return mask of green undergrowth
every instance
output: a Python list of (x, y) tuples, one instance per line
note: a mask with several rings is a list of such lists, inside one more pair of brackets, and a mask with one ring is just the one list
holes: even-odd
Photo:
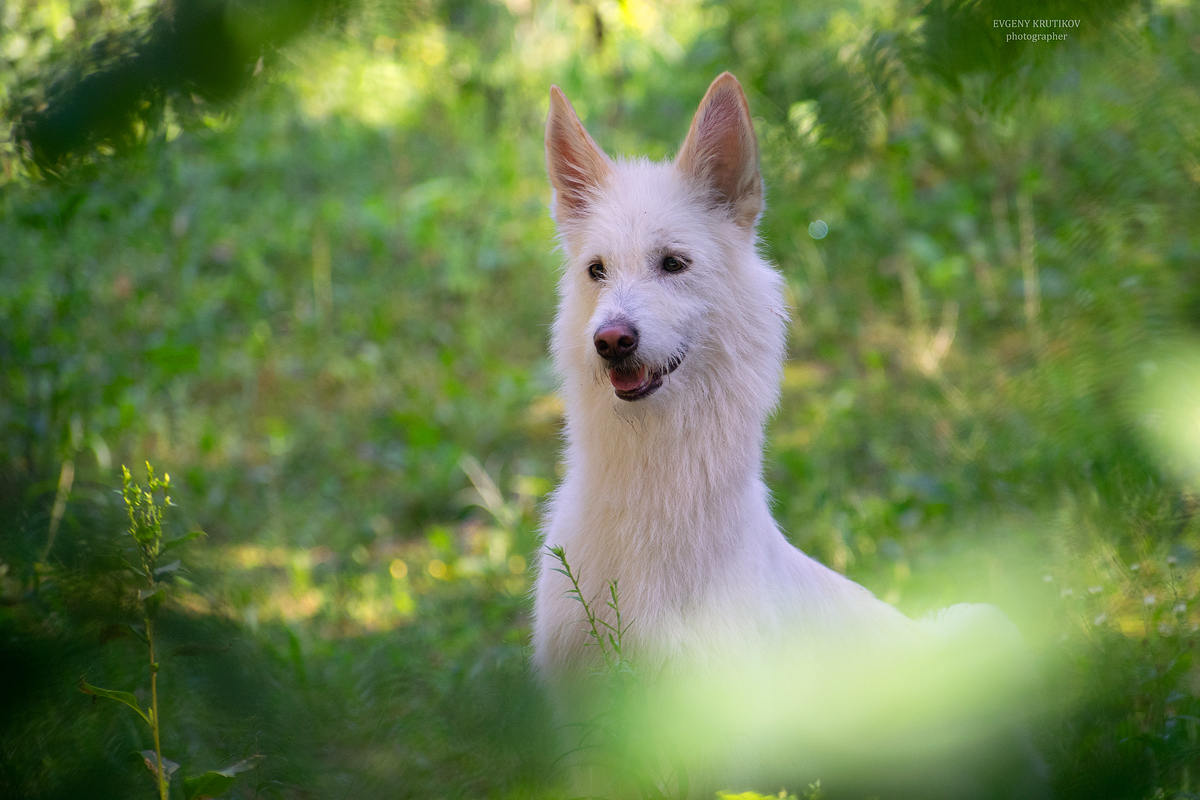
[[(114, 562), (124, 528), (119, 465), (149, 461), (172, 474), (171, 537), (203, 529), (159, 614), (163, 735), (188, 773), (262, 754), (256, 779), (233, 785), (227, 797), (559, 797), (559, 737), (527, 668), (529, 572), (540, 504), (556, 481), (561, 412), (546, 352), (557, 265), (541, 143), (549, 83), (562, 85), (597, 140), (610, 151), (664, 157), (674, 152), (710, 79), (730, 68), (746, 87), (759, 133), (768, 198), (762, 246), (784, 275), (793, 316), (780, 410), (770, 425), (766, 472), (777, 519), (796, 544), (916, 616), (957, 601), (997, 602), (1023, 629), (1046, 671), (1046, 698), (1033, 732), (1059, 798), (1192, 797), (1197, 781), (1195, 646), (1200, 450), (1188, 399), (1200, 353), (1200, 56), (1194, 3), (1101, 4), (1069, 42), (1042, 50), (987, 50), (964, 28), (962, 47), (1001, 61), (956, 60), (921, 38), (939, 4), (883, 3), (383, 3), (362, 0), (271, 55), (237, 100), (171, 109), (124, 151), (88, 153), (60, 177), (39, 176), (12, 141), (0, 148), (0, 669), (0, 795), (27, 798), (148, 796), (145, 765), (128, 754), (153, 747), (129, 710), (79, 694), (76, 685), (135, 688), (146, 682), (142, 642), (105, 633), (135, 612)], [(124, 25), (135, 3), (8, 3), (0, 33), (0, 81), (7, 102), (103, 31)]]

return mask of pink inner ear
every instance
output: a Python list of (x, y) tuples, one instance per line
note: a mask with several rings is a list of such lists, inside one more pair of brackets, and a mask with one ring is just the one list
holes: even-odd
[(677, 168), (710, 187), (719, 200), (730, 207), (737, 223), (746, 227), (752, 227), (762, 207), (761, 180), (759, 176), (757, 145), (745, 98), (740, 87), (731, 75), (725, 74), (715, 80), (698, 110), (677, 161)]
[(593, 193), (603, 182), (609, 173), (608, 159), (587, 133), (566, 98), (555, 87), (552, 91), (550, 113), (547, 125), (546, 142), (548, 169), (555, 192), (556, 217), (562, 222), (581, 213)]
[(741, 109), (737, 99), (726, 92), (706, 110), (702, 148), (712, 154), (711, 168), (715, 174), (713, 176), (725, 196), (731, 200), (737, 195), (737, 188), (746, 158)]
[(564, 189), (569, 190), (577, 189), (582, 192), (587, 190), (590, 183), (589, 153), (576, 142), (566, 137), (560, 137), (552, 145), (551, 158), (555, 168), (555, 177), (557, 181), (562, 183)]

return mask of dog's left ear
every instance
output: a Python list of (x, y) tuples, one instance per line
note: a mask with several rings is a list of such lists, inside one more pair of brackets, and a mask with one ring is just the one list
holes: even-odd
[(714, 80), (701, 103), (675, 163), (677, 169), (711, 190), (716, 200), (729, 208), (735, 222), (748, 231), (752, 231), (763, 208), (763, 189), (759, 168), (757, 143), (745, 94), (735, 77), (726, 71)]

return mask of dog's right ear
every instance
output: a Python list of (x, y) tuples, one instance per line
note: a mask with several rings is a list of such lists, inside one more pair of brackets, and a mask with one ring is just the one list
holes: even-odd
[(549, 175), (554, 192), (552, 210), (555, 221), (563, 223), (578, 217), (588, 205), (597, 189), (606, 181), (612, 170), (612, 162), (586, 131), (564, 93), (556, 86), (552, 86), (550, 92), (550, 107), (546, 131), (546, 156)]

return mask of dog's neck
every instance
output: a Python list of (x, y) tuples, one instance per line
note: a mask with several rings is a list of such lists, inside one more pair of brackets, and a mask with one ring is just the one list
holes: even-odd
[(580, 413), (578, 421), (568, 416), (568, 451), (572, 470), (579, 470), (593, 485), (616, 501), (660, 495), (671, 498), (696, 497), (698, 492), (721, 496), (743, 490), (747, 477), (757, 478), (761, 471), (763, 424), (761, 417), (730, 402), (706, 397), (707, 402), (697, 402), (681, 408), (649, 407), (652, 400), (616, 405), (607, 399), (587, 401), (597, 406)]
[(743, 397), (732, 397), (741, 387), (728, 384), (630, 403), (617, 402), (592, 390), (569, 400), (567, 419), (567, 483), (579, 502), (588, 507), (588, 518), (611, 520), (613, 529), (578, 532), (590, 540), (607, 539), (622, 552), (656, 550), (675, 559), (736, 547), (750, 517), (767, 514), (761, 471), (765, 409), (758, 410)]
[[(554, 538), (581, 573), (581, 589), (588, 598), (603, 597), (609, 580), (619, 582), (622, 606), (645, 627), (659, 618), (672, 619), (689, 609), (700, 611), (715, 586), (745, 572), (731, 568), (749, 553), (761, 551), (772, 529), (766, 491), (761, 478), (763, 416), (724, 398), (704, 395), (706, 402), (674, 407), (665, 402), (654, 408), (643, 401), (619, 405), (593, 392), (589, 407), (567, 408), (567, 477), (553, 501), (559, 526)], [(691, 394), (678, 393), (661, 401), (682, 401)]]

